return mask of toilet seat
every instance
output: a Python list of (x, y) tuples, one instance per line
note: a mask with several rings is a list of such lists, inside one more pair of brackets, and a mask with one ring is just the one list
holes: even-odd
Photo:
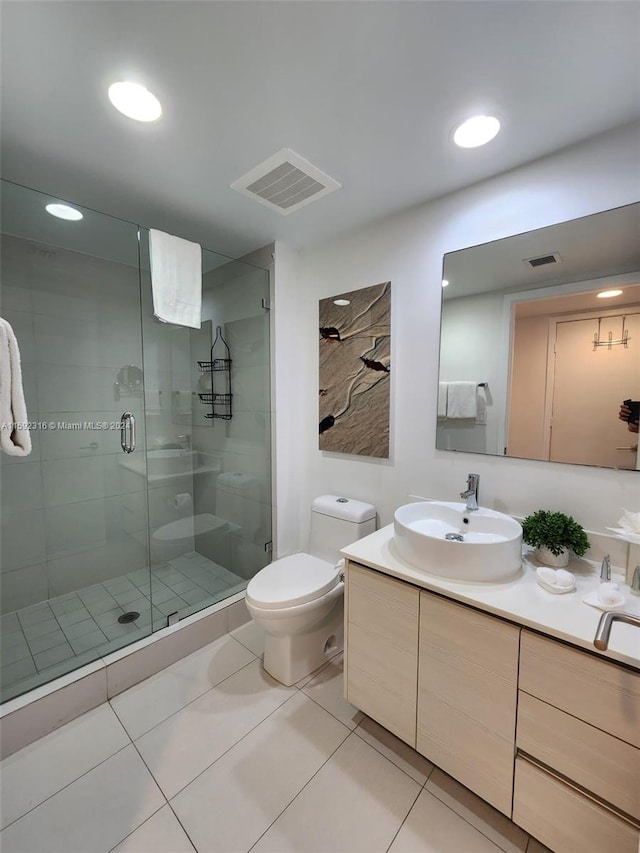
[(249, 581), (246, 592), (247, 601), (255, 606), (264, 610), (277, 610), (307, 603), (322, 597), (340, 582), (340, 568), (329, 562), (305, 553), (300, 553), (276, 560), (258, 572), (256, 576)]

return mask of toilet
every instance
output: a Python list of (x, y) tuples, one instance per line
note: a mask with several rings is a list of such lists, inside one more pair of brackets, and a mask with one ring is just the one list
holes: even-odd
[(290, 686), (312, 672), (343, 649), (343, 604), (344, 584), (339, 552), (341, 548), (376, 530), (376, 511), (374, 505), (333, 495), (325, 495), (315, 499), (312, 504), (309, 553), (299, 553), (276, 560), (258, 572), (249, 582), (246, 592), (246, 606), (253, 619), (265, 631), (264, 669), (274, 678), (285, 685)]

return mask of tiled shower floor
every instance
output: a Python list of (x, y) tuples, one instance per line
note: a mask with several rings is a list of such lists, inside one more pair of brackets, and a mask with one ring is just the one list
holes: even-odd
[[(223, 599), (245, 588), (247, 581), (199, 554), (192, 552), (170, 561), (152, 570), (141, 569), (0, 617), (0, 627), (2, 639), (0, 682), (3, 701), (26, 690), (148, 635), (152, 626), (154, 630), (166, 626), (168, 614), (199, 609)], [(118, 618), (127, 611), (136, 611), (141, 615), (135, 622), (124, 624), (118, 623)]]

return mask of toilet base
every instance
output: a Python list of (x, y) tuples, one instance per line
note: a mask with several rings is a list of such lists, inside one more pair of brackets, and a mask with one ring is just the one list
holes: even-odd
[(344, 648), (344, 630), (342, 602), (331, 611), (330, 617), (308, 632), (285, 636), (265, 635), (264, 660), (264, 669), (275, 679), (286, 686), (291, 686), (320, 667)]

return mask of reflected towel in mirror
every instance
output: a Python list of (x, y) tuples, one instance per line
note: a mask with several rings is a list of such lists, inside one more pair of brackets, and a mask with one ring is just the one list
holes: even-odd
[(478, 392), (478, 381), (455, 381), (448, 383), (447, 400), (447, 408), (446, 413), (448, 418), (476, 418), (478, 410), (477, 398)]

